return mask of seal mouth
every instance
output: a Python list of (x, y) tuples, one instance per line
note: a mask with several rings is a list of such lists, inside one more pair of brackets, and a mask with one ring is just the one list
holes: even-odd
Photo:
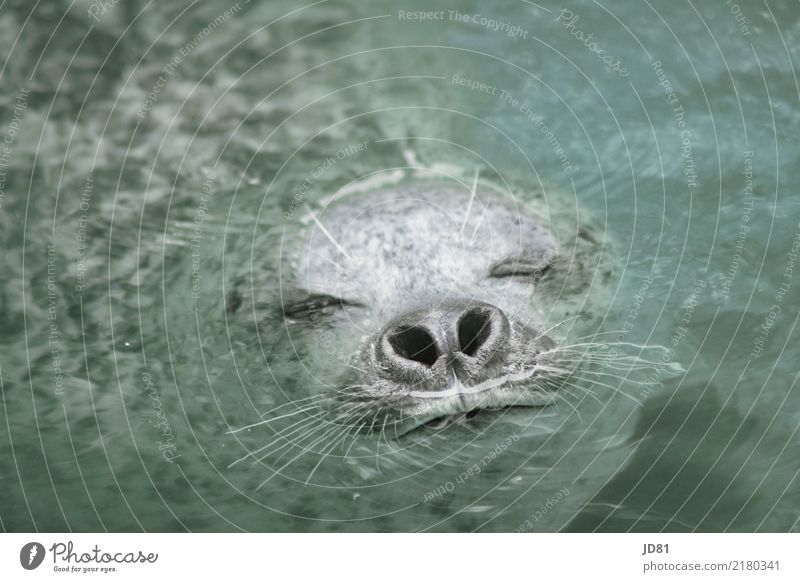
[(535, 366), (528, 370), (490, 379), (473, 386), (465, 386), (458, 382), (446, 390), (432, 391), (411, 391), (407, 394), (414, 400), (409, 417), (415, 419), (404, 433), (411, 432), (421, 428), (439, 430), (455, 425), (469, 426), (502, 414), (513, 408), (542, 408), (551, 403), (552, 397), (544, 391), (532, 389), (532, 381), (540, 370), (540, 366)]
[(437, 417), (424, 423), (417, 428), (422, 428), (436, 430), (440, 430), (452, 425), (460, 425), (467, 424), (474, 420), (488, 418), (496, 415), (512, 408), (511, 406), (502, 407), (475, 409), (470, 410), (464, 413), (453, 414)]

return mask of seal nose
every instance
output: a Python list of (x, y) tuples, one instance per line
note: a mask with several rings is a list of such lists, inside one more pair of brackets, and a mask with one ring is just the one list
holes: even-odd
[(400, 360), (405, 360), (418, 363), (431, 368), (440, 357), (441, 349), (437, 344), (436, 340), (425, 328), (416, 326), (412, 327), (400, 326), (389, 333), (387, 340), (391, 350), (387, 350), (392, 356)]
[(473, 374), (501, 355), (509, 335), (509, 322), (504, 313), (496, 307), (485, 303), (467, 302), (452, 302), (427, 309), (418, 310), (396, 318), (381, 334), (376, 350), (377, 362), (395, 380), (407, 382), (418, 382), (433, 378), (434, 374), (448, 368), (460, 376)]

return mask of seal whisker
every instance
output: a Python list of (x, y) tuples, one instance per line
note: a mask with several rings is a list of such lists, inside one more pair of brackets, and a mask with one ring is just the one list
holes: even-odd
[[(277, 436), (266, 444), (253, 451), (250, 451), (242, 457), (228, 465), (229, 469), (241, 462), (253, 456), (254, 459), (252, 464), (255, 464), (263, 460), (266, 456), (258, 457), (261, 453), (278, 444), (284, 437), (278, 437)], [(287, 428), (298, 427), (299, 425), (298, 431), (305, 427), (313, 423), (317, 419), (304, 419), (291, 425)]]
[(591, 389), (577, 384), (572, 384), (568, 386), (572, 390), (576, 390), (584, 394), (584, 397), (589, 397), (601, 405), (605, 404)]
[[(368, 401), (356, 403), (351, 410), (344, 410), (344, 405), (350, 403), (342, 403), (339, 408), (338, 412), (333, 412), (340, 417), (335, 417), (333, 421), (328, 421), (324, 420), (319, 424), (324, 425), (332, 425), (343, 432), (345, 435), (355, 428), (357, 431), (359, 428), (357, 422), (362, 418), (370, 413), (369, 409), (372, 403)], [(353, 420), (359, 411), (367, 408), (367, 412)], [(293, 442), (297, 443), (301, 442), (308, 434), (307, 433)]]
[(346, 426), (344, 426), (337, 435), (333, 436), (330, 443), (320, 451), (320, 459), (312, 469), (305, 480), (304, 484), (307, 486), (310, 482), (315, 472), (338, 444), (340, 444), (350, 429)]
[[(270, 442), (256, 451), (256, 455), (266, 451), (268, 451), (253, 462), (255, 463), (263, 461), (268, 456), (284, 448), (302, 440), (307, 433), (317, 425), (322, 426), (326, 424), (324, 417), (327, 412), (321, 409), (318, 413), (306, 419), (299, 421), (288, 426), (275, 434)], [(269, 448), (277, 445), (281, 442), (284, 444), (270, 451)], [(295, 439), (289, 437), (299, 434)]]
[(386, 443), (386, 444), (391, 450), (391, 444), (388, 439), (386, 435), (386, 425), (389, 418), (388, 414), (384, 416), (384, 421), (381, 430), (381, 434), (379, 438), (383, 438)]
[(488, 209), (484, 204), (483, 211), (476, 225), (473, 230), (472, 234), (470, 238), (470, 244), (473, 244), (478, 231), (484, 220), (487, 214)]
[(564, 359), (569, 359), (602, 364), (608, 363), (616, 365), (623, 364), (631, 368), (647, 368), (660, 367), (659, 363), (633, 356), (594, 354), (587, 352), (575, 352), (565, 351), (561, 354)]
[(325, 398), (324, 395), (318, 394), (306, 398), (298, 399), (287, 402), (281, 405), (275, 407), (259, 415), (262, 418), (283, 408), (294, 405), (296, 406), (314, 400), (322, 400)]
[(597, 347), (602, 348), (607, 348), (623, 346), (641, 351), (650, 350), (666, 350), (665, 346), (638, 344), (630, 342), (575, 342), (569, 344), (557, 346), (551, 349), (560, 349), (569, 348), (584, 347), (588, 349)]
[(355, 439), (356, 441), (366, 426), (365, 418), (374, 412), (370, 407), (365, 407), (358, 411), (353, 411), (347, 420), (346, 424), (342, 425), (346, 431), (346, 435), (352, 432), (354, 441)]
[[(577, 315), (576, 316), (570, 317), (560, 322), (555, 324), (541, 332), (539, 335), (548, 335), (554, 330), (571, 321), (578, 319), (581, 316)], [(528, 321), (530, 321), (530, 317)]]
[(352, 439), (350, 444), (346, 450), (343, 457), (345, 459), (347, 459), (349, 455), (352, 448), (358, 440), (358, 435), (359, 431), (365, 427), (365, 423), (358, 424), (370, 413), (364, 413), (358, 420), (354, 422), (350, 430), (354, 429)]
[(568, 405), (571, 409), (577, 416), (580, 424), (582, 427), (584, 424), (582, 418), (575, 404), (571, 403), (564, 394), (559, 394), (559, 397), (555, 401), (556, 407), (560, 401)]
[[(241, 458), (228, 465), (229, 469), (240, 462), (250, 457), (255, 457), (276, 444), (281, 440), (285, 440), (290, 435), (317, 421), (325, 412), (321, 411), (319, 413), (308, 418), (305, 418), (291, 424), (275, 434), (272, 439), (265, 445), (256, 450), (249, 452)], [(261, 461), (264, 457), (254, 459), (254, 464)], [(293, 428), (297, 429), (287, 434), (288, 431)]]
[(586, 374), (596, 376), (601, 376), (618, 379), (625, 383), (628, 383), (636, 385), (644, 385), (647, 383), (645, 381), (639, 380), (634, 379), (627, 376), (622, 376), (615, 374), (609, 373), (604, 371), (600, 372), (591, 370), (582, 370), (576, 373), (582, 375)]
[[(273, 464), (277, 465), (288, 454), (295, 448), (301, 448), (302, 450), (298, 457), (309, 450), (301, 443), (315, 436), (319, 436), (320, 432), (325, 430), (326, 425), (323, 421), (315, 425), (305, 427), (304, 432), (294, 440), (288, 441), (280, 447), (261, 457), (262, 461), (271, 454), (275, 454), (278, 450), (286, 449), (274, 460)], [(314, 441), (308, 446), (313, 446), (318, 441)]]
[[(380, 449), (381, 441), (379, 435), (376, 445), (376, 451), (375, 455), (376, 469), (379, 475), (382, 475), (379, 459), (380, 459)], [(373, 426), (375, 425), (375, 420), (381, 412), (380, 408), (374, 415), (370, 424)]]
[(248, 429), (263, 425), (266, 425), (281, 419), (288, 418), (307, 411), (315, 409), (317, 405), (310, 405), (299, 410), (272, 418), (263, 420), (240, 428), (227, 431), (226, 434), (235, 434)]
[(610, 359), (600, 359), (588, 357), (582, 357), (578, 358), (572, 359), (565, 358), (558, 360), (568, 363), (572, 363), (576, 365), (585, 364), (589, 364), (596, 365), (622, 372), (631, 371), (656, 370), (660, 368), (655, 363), (644, 363), (632, 364), (625, 366), (620, 366), (618, 360)]
[(544, 380), (543, 384), (547, 387), (555, 390), (557, 394), (561, 394), (562, 390), (561, 389), (566, 387), (569, 390), (577, 390), (592, 398), (602, 405), (603, 401), (596, 396), (590, 388), (579, 384), (574, 379), (568, 378), (548, 378)]
[(353, 421), (345, 434), (345, 438), (349, 435), (352, 430), (353, 433), (351, 443), (345, 451), (343, 457), (345, 459), (347, 459), (350, 451), (355, 444), (358, 440), (359, 432), (364, 426), (364, 424), (359, 424), (369, 413), (369, 411), (361, 415)]
[(575, 349), (572, 345), (550, 348), (539, 355), (548, 355), (552, 354), (557, 355), (561, 358), (565, 354), (571, 356), (577, 356), (583, 360), (608, 361), (612, 362), (629, 361), (635, 365), (660, 366), (664, 366), (666, 363), (648, 360), (636, 355), (614, 354), (607, 354), (594, 352), (584, 349)]
[(404, 416), (402, 411), (400, 411), (399, 418), (395, 419), (393, 422), (393, 426), (395, 438), (398, 441), (400, 437), (397, 432), (399, 425), (400, 427), (404, 420), (403, 416)]
[(575, 338), (576, 341), (584, 340), (595, 337), (605, 335), (611, 335), (615, 334), (617, 335), (626, 333), (626, 330), (610, 330), (606, 331), (597, 331), (587, 335), (581, 336)]
[[(269, 450), (260, 456), (253, 464), (258, 463), (264, 463), (268, 457), (276, 455), (280, 451), (284, 451), (274, 461), (278, 462), (295, 447), (300, 447), (302, 442), (307, 438), (325, 428), (324, 421), (307, 424), (297, 431), (299, 434), (293, 439), (286, 438), (281, 445)], [(277, 445), (279, 441), (273, 441), (272, 446)]]
[[(324, 440), (337, 431), (340, 430), (338, 426), (325, 432), (310, 444), (303, 446), (297, 445), (303, 450), (278, 469), (273, 471), (273, 474), (262, 482), (255, 490), (259, 490), (277, 475), (279, 474), (305, 454), (313, 450), (314, 445)], [(321, 425), (303, 437), (303, 440), (308, 439), (311, 435), (316, 434), (325, 426)], [(276, 463), (280, 461), (286, 453), (284, 453), (276, 462)]]
[(344, 362), (342, 362), (343, 365), (356, 370), (362, 373), (362, 374), (366, 374), (366, 372), (363, 368)]
[(602, 382), (595, 380), (589, 380), (593, 385), (600, 386), (610, 389), (613, 392), (621, 395), (627, 398), (639, 406), (642, 406), (642, 402), (637, 399), (629, 394), (623, 391), (619, 386), (615, 386)]
[(466, 226), (469, 219), (474, 200), (476, 195), (479, 176), (480, 170), (476, 169), (474, 174), (473, 183), (471, 190), (469, 201), (467, 207), (462, 225), (460, 229), (459, 234), (463, 237), (464, 230)]
[(348, 260), (352, 260), (352, 258), (322, 223), (310, 207), (306, 204), (306, 208), (310, 216), (315, 223), (326, 237)]

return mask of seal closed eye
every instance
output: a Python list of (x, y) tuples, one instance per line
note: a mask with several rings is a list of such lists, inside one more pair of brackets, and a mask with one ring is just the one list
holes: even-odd
[(348, 305), (357, 305), (356, 303), (348, 301), (345, 299), (321, 293), (311, 293), (303, 298), (293, 302), (284, 303), (282, 310), (285, 317), (297, 319), (309, 317), (313, 315), (332, 311), (343, 308)]

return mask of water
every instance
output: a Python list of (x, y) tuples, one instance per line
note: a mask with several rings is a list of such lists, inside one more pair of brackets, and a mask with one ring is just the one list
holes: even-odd
[[(353, 3), (326, 1), (304, 7), (287, 2), (121, 3), (5, 3), (0, 10), (0, 131), (0, 229), (4, 246), (1, 313), (0, 524), (4, 530), (289, 531), (367, 530), (786, 531), (800, 528), (800, 399), (797, 386), (798, 127), (800, 90), (795, 69), (800, 31), (800, 9), (790, 4), (717, 1), (701, 5), (626, 2), (519, 3)], [(574, 206), (600, 226), (616, 264), (607, 300), (595, 302), (592, 323), (565, 329), (565, 342), (595, 330), (647, 349), (657, 367), (636, 374), (616, 392), (597, 387), (598, 400), (579, 398), (577, 410), (516, 411), (491, 426), (479, 423), (393, 450), (390, 442), (360, 444), (345, 458), (320, 459), (310, 454), (259, 488), (277, 466), (233, 462), (265, 441), (260, 429), (229, 435), (279, 403), (274, 380), (287, 376), (285, 334), (264, 309), (258, 327), (225, 316), (228, 290), (244, 281), (265, 301), (274, 288), (283, 230), (299, 224), (304, 203), (312, 203), (362, 175), (414, 165), (512, 184), (519, 196), (543, 186), (548, 200)], [(421, 10), (442, 11), (422, 22), (406, 14)]]

